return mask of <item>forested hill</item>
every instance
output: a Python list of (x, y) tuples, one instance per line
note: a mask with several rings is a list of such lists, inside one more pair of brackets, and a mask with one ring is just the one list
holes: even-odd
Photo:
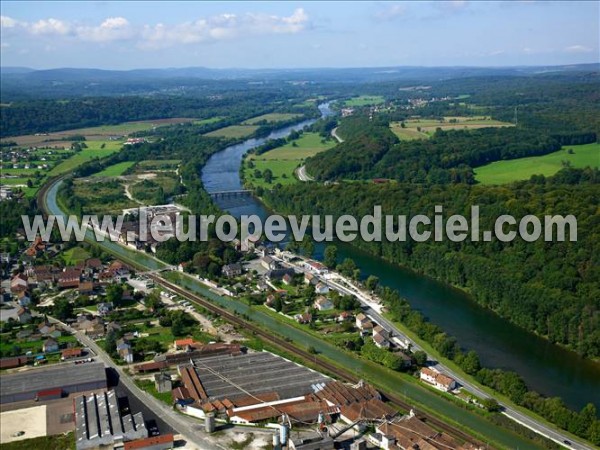
[[(555, 77), (476, 79), (454, 80), (432, 88), (436, 92), (411, 94), (430, 101), (418, 108), (402, 107), (407, 102), (397, 94), (389, 94), (391, 108), (384, 108), (374, 112), (368, 108), (359, 108), (352, 116), (341, 119), (337, 132), (345, 141), (341, 144), (308, 160), (307, 171), (319, 181), (329, 180), (385, 178), (417, 183), (474, 183), (473, 168), (495, 161), (542, 155), (555, 151), (562, 145), (574, 145), (595, 142), (600, 134), (600, 92), (597, 88), (598, 74), (573, 78)], [(509, 126), (517, 121), (517, 126), (460, 130), (439, 130), (428, 139), (420, 139), (399, 141), (389, 128), (391, 123), (403, 123), (413, 117), (435, 119), (442, 122), (445, 116), (476, 116), (485, 113)], [(462, 90), (469, 93), (467, 103), (459, 103), (451, 96)]]
[(471, 205), (481, 205), (481, 230), (493, 229), (493, 220), (501, 214), (511, 214), (518, 218), (528, 214), (574, 214), (578, 221), (578, 242), (548, 243), (541, 241), (530, 243), (518, 239), (512, 242), (443, 242), (367, 242), (357, 239), (352, 244), (369, 252), (457, 286), (467, 288), (478, 302), (516, 324), (546, 337), (550, 340), (567, 346), (588, 357), (600, 357), (600, 222), (596, 211), (600, 200), (600, 172), (596, 169), (564, 169), (554, 177), (546, 179), (541, 177), (507, 186), (490, 187), (464, 184), (444, 185), (418, 185), (403, 183), (374, 184), (366, 182), (336, 184), (329, 186), (312, 183), (290, 185), (266, 193), (266, 199), (271, 207), (278, 212), (300, 214), (349, 214), (358, 217), (373, 213), (373, 205), (381, 205), (384, 214), (404, 214), (410, 217), (417, 214), (433, 215), (433, 205), (443, 205), (445, 218), (455, 213), (469, 216)]
[[(308, 173), (320, 180), (385, 178), (418, 183), (474, 183), (473, 168), (495, 161), (542, 155), (558, 150), (561, 146), (557, 139), (531, 130), (512, 128), (488, 128), (466, 131), (461, 130), (437, 131), (431, 139), (398, 142), (385, 120), (370, 121), (367, 117), (358, 117), (344, 120), (338, 131), (346, 140), (334, 149), (318, 154), (307, 163)], [(585, 140), (595, 141), (595, 134), (591, 133)]]

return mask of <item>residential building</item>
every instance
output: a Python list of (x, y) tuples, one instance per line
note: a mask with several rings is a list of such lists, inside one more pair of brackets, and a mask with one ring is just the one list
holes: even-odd
[(386, 349), (390, 347), (390, 343), (386, 338), (379, 334), (377, 334), (373, 333), (373, 340), (375, 344), (378, 348), (382, 348)]
[(22, 273), (20, 273), (16, 275), (11, 279), (10, 288), (12, 292), (17, 292), (21, 290), (26, 290), (28, 286), (28, 280), (27, 276)]
[(420, 379), (430, 384), (439, 389), (447, 392), (452, 390), (457, 387), (456, 381), (452, 378), (444, 374), (438, 372), (432, 369), (426, 367), (421, 369), (420, 375)]
[(314, 303), (314, 308), (320, 311), (324, 311), (333, 309), (334, 307), (333, 303), (327, 298), (323, 296), (318, 296)]
[(222, 270), (223, 275), (229, 278), (231, 278), (239, 276), (242, 274), (242, 265), (239, 263), (235, 263), (231, 264), (223, 265)]
[(43, 346), (42, 348), (44, 353), (48, 353), (57, 352), (59, 349), (59, 345), (57, 341), (52, 338), (48, 338), (45, 342), (44, 340)]
[(18, 321), (22, 324), (30, 322), (32, 317), (30, 312), (28, 308), (21, 307), (17, 312)]
[(329, 288), (326, 284), (322, 282), (318, 282), (315, 287), (315, 293), (320, 294), (325, 294), (329, 293), (330, 289)]
[(390, 337), (389, 332), (379, 325), (376, 325), (373, 329), (373, 334), (382, 336), (385, 339), (389, 339)]

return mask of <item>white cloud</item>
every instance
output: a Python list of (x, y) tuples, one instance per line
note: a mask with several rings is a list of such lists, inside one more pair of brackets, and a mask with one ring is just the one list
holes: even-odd
[(3, 28), (13, 28), (19, 25), (18, 21), (10, 17), (6, 16), (0, 16), (0, 26)]
[(180, 44), (192, 44), (209, 41), (225, 40), (255, 35), (276, 34), (294, 34), (302, 31), (309, 27), (310, 23), (308, 14), (301, 7), (288, 16), (283, 16), (249, 13), (243, 15), (229, 14), (223, 14), (170, 26), (161, 23), (154, 25), (145, 25), (140, 33), (142, 40), (139, 47), (150, 49), (168, 47)]
[(53, 18), (43, 19), (36, 22), (22, 22), (7, 16), (1, 16), (1, 24), (4, 32), (11, 29), (11, 33), (25, 33), (38, 36), (65, 36), (82, 41), (99, 43), (129, 40), (135, 40), (140, 48), (154, 49), (170, 47), (176, 45), (197, 43), (242, 38), (255, 35), (284, 34), (296, 34), (310, 27), (309, 15), (301, 7), (288, 16), (282, 16), (257, 13), (248, 13), (239, 15), (226, 13), (172, 25), (167, 25), (162, 23), (134, 26), (125, 17), (109, 17), (98, 25), (72, 23)]
[(83, 40), (95, 42), (106, 42), (129, 39), (134, 36), (134, 31), (128, 20), (122, 17), (111, 17), (108, 18), (98, 26), (83, 26), (77, 27), (76, 34)]
[(565, 48), (565, 51), (569, 53), (588, 53), (593, 51), (593, 49), (592, 48), (581, 45), (573, 45)]
[(28, 25), (24, 25), (32, 34), (39, 35), (65, 35), (69, 34), (71, 30), (71, 26), (67, 23), (63, 21), (54, 18), (50, 18), (45, 20), (40, 20), (32, 24)]

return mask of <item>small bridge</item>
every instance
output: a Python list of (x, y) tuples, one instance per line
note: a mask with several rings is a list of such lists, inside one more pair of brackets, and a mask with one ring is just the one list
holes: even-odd
[(252, 195), (252, 190), (227, 190), (225, 191), (218, 191), (210, 192), (209, 194), (211, 198), (216, 199), (223, 198), (244, 197)]

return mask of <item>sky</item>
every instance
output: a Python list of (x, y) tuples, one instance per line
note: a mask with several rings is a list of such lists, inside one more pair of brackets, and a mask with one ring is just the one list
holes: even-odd
[(386, 67), (391, 66), (482, 66), (555, 65), (599, 62), (600, 2), (521, 1), (373, 2), (250, 2), (177, 2), (5, 1), (0, 3), (1, 21), (1, 66), (27, 66), (38, 69), (73, 67), (121, 69), (181, 67), (242, 68)]

